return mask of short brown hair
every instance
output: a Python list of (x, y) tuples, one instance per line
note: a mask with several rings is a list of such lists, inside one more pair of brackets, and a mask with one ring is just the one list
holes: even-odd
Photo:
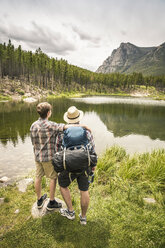
[(52, 108), (52, 106), (47, 102), (41, 102), (43, 103), (39, 103), (37, 106), (37, 111), (41, 118), (45, 119), (46, 118), (48, 113)]

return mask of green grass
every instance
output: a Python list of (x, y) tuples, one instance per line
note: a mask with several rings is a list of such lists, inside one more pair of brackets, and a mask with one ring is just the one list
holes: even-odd
[(24, 95), (25, 94), (24, 90), (20, 89), (16, 89), (16, 92), (20, 94), (20, 95)]
[(115, 91), (109, 92), (103, 92), (99, 93), (95, 91), (91, 91), (87, 90), (84, 94), (84, 92), (63, 92), (56, 95), (50, 94), (49, 94), (47, 98), (49, 99), (53, 99), (63, 97), (69, 98), (89, 96), (120, 96), (127, 97), (131, 96), (131, 93), (134, 92), (135, 94), (136, 90), (138, 93), (142, 93), (142, 95), (144, 98), (143, 94), (145, 93), (149, 93), (149, 95), (144, 97), (148, 98), (152, 98), (154, 100), (165, 100), (165, 95), (163, 92), (159, 92), (153, 87), (148, 87), (147, 91), (146, 88), (146, 86), (140, 85), (142, 86), (138, 86), (134, 89), (127, 90), (115, 89)]
[[(5, 197), (5, 202), (1, 207), (0, 217), (1, 227), (0, 231), (1, 235), (0, 248), (32, 247), (71, 248), (82, 248), (86, 247), (97, 248), (161, 248), (165, 248), (165, 154), (165, 150), (158, 150), (151, 153), (135, 154), (133, 156), (127, 155), (124, 149), (116, 146), (109, 149), (99, 158), (94, 183), (90, 185), (90, 205), (88, 211), (87, 218), (88, 222), (87, 226), (80, 226), (78, 216), (80, 209), (80, 204), (79, 193), (75, 181), (71, 186), (72, 199), (76, 215), (76, 220), (71, 221), (63, 217), (58, 213), (52, 213), (39, 219), (33, 219), (30, 214), (31, 208), (36, 199), (33, 185), (29, 187), (26, 193), (22, 193), (17, 190), (15, 186), (11, 186), (0, 189), (0, 197)], [(156, 204), (148, 204), (144, 202), (143, 197), (150, 197), (156, 199)], [(43, 179), (43, 192), (48, 192), (48, 180)], [(17, 208), (21, 209), (19, 214), (13, 214)], [(56, 196), (61, 198), (58, 187), (57, 189)]]
[(62, 92), (64, 93), (60, 93), (56, 95), (50, 94), (46, 97), (49, 99), (52, 99), (64, 97), (70, 97), (68, 98), (73, 97), (71, 98), (76, 97), (81, 97), (85, 95), (84, 93), (76, 92)]
[[(141, 91), (142, 95), (145, 93), (149, 93), (149, 96), (145, 96), (151, 98), (152, 98), (155, 100), (165, 100), (165, 95), (163, 91), (159, 91), (154, 87), (148, 86), (147, 90), (146, 87), (147, 86), (141, 85), (140, 86), (136, 86), (132, 89), (127, 89), (115, 88), (107, 89), (105, 88), (101, 90), (104, 92), (98, 92), (97, 89), (87, 89), (89, 90), (82, 89), (74, 91), (69, 91), (71, 92), (65, 91), (62, 92), (59, 90), (58, 89), (55, 95), (53, 91), (52, 93), (50, 89), (47, 97), (44, 96), (43, 98), (53, 99), (63, 97), (72, 98), (76, 97), (91, 96), (130, 96), (132, 92), (134, 93), (137, 91), (139, 94)], [(25, 94), (24, 90), (20, 88), (16, 88), (15, 91), (16, 92), (23, 97), (22, 98), (21, 100), (25, 98), (24, 95)], [(3, 96), (3, 92), (0, 96), (0, 101), (7, 100), (12, 100), (11, 96)], [(38, 93), (38, 88), (37, 86), (34, 90)]]
[(0, 101), (12, 100), (11, 99), (11, 97), (9, 96), (0, 95)]
[(115, 92), (111, 93), (102, 92), (102, 93), (87, 91), (85, 92), (87, 93), (75, 92), (66, 92), (55, 95), (49, 94), (47, 98), (48, 99), (52, 99), (64, 97), (69, 98), (75, 98), (79, 97), (92, 96), (130, 96), (130, 94), (120, 91)]

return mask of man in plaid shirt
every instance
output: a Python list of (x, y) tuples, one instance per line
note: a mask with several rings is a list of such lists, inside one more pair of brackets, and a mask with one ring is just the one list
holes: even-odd
[(52, 210), (56, 208), (60, 208), (62, 206), (60, 202), (59, 204), (54, 198), (57, 178), (57, 173), (55, 172), (51, 162), (53, 155), (55, 152), (55, 143), (58, 132), (63, 131), (66, 126), (67, 125), (62, 124), (58, 124), (54, 122), (48, 120), (51, 115), (51, 111), (52, 107), (49, 103), (45, 102), (44, 102), (37, 105), (37, 111), (40, 116), (40, 118), (31, 125), (30, 131), (31, 135), (31, 140), (33, 145), (36, 167), (36, 173), (35, 188), (37, 196), (38, 202), (37, 200), (37, 205), (39, 209), (43, 206), (45, 199), (46, 201), (47, 193), (42, 196), (41, 195), (41, 184), (42, 178), (45, 174), (47, 176), (46, 177), (50, 178), (50, 200), (47, 206), (47, 210)]

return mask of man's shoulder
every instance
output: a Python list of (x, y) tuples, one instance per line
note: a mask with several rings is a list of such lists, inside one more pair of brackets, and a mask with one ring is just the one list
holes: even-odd
[(52, 126), (56, 125), (60, 125), (59, 124), (53, 121), (51, 121), (47, 120), (47, 124), (48, 122), (51, 127), (52, 124)]
[(45, 123), (48, 128), (51, 129), (55, 130), (59, 128), (60, 124), (56, 123), (57, 122), (47, 120), (46, 123)]
[(87, 136), (91, 137), (92, 135), (92, 133), (88, 130), (86, 129)]
[(61, 123), (57, 123), (52, 121), (48, 121), (49, 128), (51, 129), (51, 128), (56, 131), (59, 132), (64, 131), (64, 128), (65, 124)]
[(39, 124), (39, 120), (38, 120), (34, 122), (33, 122), (30, 128), (30, 130), (33, 130), (38, 128)]
[(64, 133), (65, 132), (61, 131), (57, 134), (57, 138), (62, 139), (63, 139), (64, 135)]

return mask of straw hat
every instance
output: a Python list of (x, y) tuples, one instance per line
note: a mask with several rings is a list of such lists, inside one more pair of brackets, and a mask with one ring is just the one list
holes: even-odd
[(69, 123), (73, 123), (72, 124), (80, 121), (83, 117), (83, 111), (79, 110), (74, 106), (70, 106), (72, 107), (69, 107), (67, 111), (64, 115), (64, 117), (63, 117), (65, 122)]

